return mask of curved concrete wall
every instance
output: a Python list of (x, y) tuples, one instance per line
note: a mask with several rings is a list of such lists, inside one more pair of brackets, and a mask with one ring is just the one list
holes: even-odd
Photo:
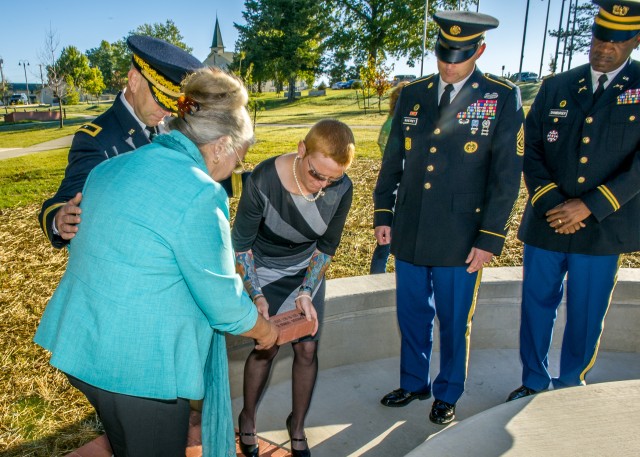
[[(395, 278), (393, 274), (383, 274), (330, 280), (327, 284), (326, 309), (319, 350), (320, 370), (339, 366), (397, 356), (400, 350), (400, 337), (395, 314)], [(478, 349), (496, 348), (507, 349), (518, 349), (522, 271), (520, 267), (485, 268), (471, 335), (471, 347)], [(640, 286), (640, 269), (621, 269), (602, 337), (600, 349), (605, 351), (640, 352)], [(244, 362), (252, 346), (244, 337), (228, 337), (229, 361), (232, 397), (242, 396), (242, 373)], [(292, 348), (288, 345), (282, 348), (274, 366), (270, 383), (277, 383), (290, 378)], [(560, 347), (565, 318), (563, 304), (559, 313), (554, 335), (554, 347)], [(439, 350), (437, 328), (434, 334), (434, 350)]]

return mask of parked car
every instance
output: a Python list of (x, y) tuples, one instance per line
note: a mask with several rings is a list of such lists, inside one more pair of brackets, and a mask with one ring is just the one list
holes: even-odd
[(352, 80), (348, 80), (345, 84), (345, 89), (350, 89), (354, 88), (361, 87), (361, 80), (357, 79), (350, 79)]
[(413, 75), (395, 75), (393, 78), (392, 82), (392, 86), (396, 87), (398, 83), (405, 81), (409, 82), (415, 80), (417, 76)]
[(29, 104), (29, 101), (27, 95), (23, 93), (18, 93), (20, 94), (15, 94), (11, 95), (9, 101), (9, 105), (28, 104)]
[(533, 72), (524, 72), (520, 73), (516, 73), (512, 75), (509, 79), (510, 81), (515, 82), (519, 81), (522, 82), (534, 82), (538, 81), (538, 74)]
[(331, 89), (337, 89), (337, 90), (341, 89), (345, 89), (345, 85), (348, 83), (345, 81), (341, 81), (339, 82), (335, 82), (331, 87)]

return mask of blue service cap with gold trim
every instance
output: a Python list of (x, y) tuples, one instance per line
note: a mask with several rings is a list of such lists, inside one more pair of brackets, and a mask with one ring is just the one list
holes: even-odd
[(436, 42), (435, 49), (436, 57), (440, 60), (449, 63), (458, 63), (466, 61), (474, 55), (484, 35), (485, 31), (498, 27), (499, 21), (494, 17), (484, 14), (466, 11), (439, 11), (434, 14), (433, 19), (440, 26), (440, 31)]
[(599, 12), (595, 18), (592, 30), (594, 37), (602, 41), (615, 42), (621, 42), (629, 40), (636, 36), (640, 31), (640, 1), (624, 0), (593, 0), (593, 3), (600, 6)]
[(127, 38), (127, 45), (133, 54), (132, 61), (134, 66), (148, 82), (154, 100), (163, 108), (174, 113), (178, 112), (177, 100), (181, 93), (180, 83), (189, 74), (204, 66), (200, 61), (182, 49), (163, 40), (152, 37), (139, 35), (132, 35)]

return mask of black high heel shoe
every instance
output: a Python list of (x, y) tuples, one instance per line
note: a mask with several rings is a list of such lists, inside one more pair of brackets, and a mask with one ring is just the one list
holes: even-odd
[(291, 428), (292, 412), (288, 417), (286, 421), (286, 425), (290, 440), (292, 445), (291, 448), (291, 457), (311, 457), (310, 449), (309, 449), (307, 444), (307, 449), (301, 450), (297, 450), (293, 448), (293, 442), (307, 442), (307, 437), (301, 438), (293, 438), (291, 434)]
[(242, 453), (247, 457), (259, 457), (259, 444), (249, 444), (243, 443), (242, 438), (243, 436), (250, 437), (255, 437), (258, 435), (254, 432), (246, 433), (241, 431), (241, 415), (238, 418), (238, 426), (239, 446)]

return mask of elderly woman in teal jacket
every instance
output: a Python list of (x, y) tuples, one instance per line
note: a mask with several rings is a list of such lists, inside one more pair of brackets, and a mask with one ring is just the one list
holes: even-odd
[(90, 174), (84, 188), (82, 204), (83, 223), (71, 243), (67, 270), (46, 308), (34, 341), (51, 352), (51, 364), (67, 374), (71, 383), (85, 394), (102, 420), (115, 456), (184, 456), (188, 429), (189, 399), (205, 398), (203, 414), (203, 448), (206, 457), (235, 455), (224, 332), (255, 338), (264, 349), (274, 345), (278, 330), (258, 313), (235, 270), (230, 234), (228, 201), (224, 189), (217, 183), (231, 174), (241, 161), (253, 139), (251, 123), (246, 110), (247, 93), (239, 80), (217, 69), (201, 69), (183, 82), (184, 94), (179, 100), (180, 116), (170, 121), (171, 133), (157, 137), (152, 144), (102, 163)]

